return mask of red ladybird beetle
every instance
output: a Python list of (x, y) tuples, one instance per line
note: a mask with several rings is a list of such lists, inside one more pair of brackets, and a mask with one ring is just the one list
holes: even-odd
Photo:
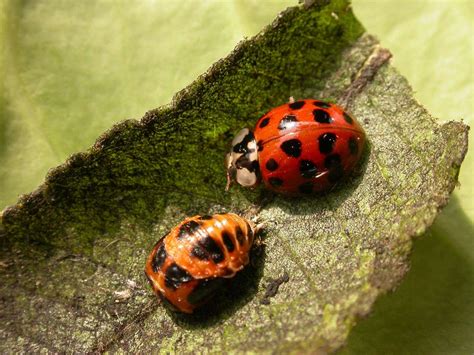
[(351, 171), (360, 159), (365, 141), (365, 134), (359, 123), (350, 115), (337, 105), (313, 99), (295, 101), (290, 97), (290, 102), (271, 110), (259, 119), (253, 132), (248, 129), (241, 130), (233, 140), (231, 152), (226, 155), (227, 181), (227, 190), (233, 180), (245, 187), (254, 187), (262, 180), (267, 188), (276, 192), (289, 195), (308, 194), (327, 190)]
[(186, 313), (192, 313), (194, 309), (207, 301), (225, 278), (231, 278), (249, 262), (249, 253), (254, 241), (254, 236), (258, 228), (250, 221), (231, 213), (189, 217), (183, 221), (157, 242), (147, 260), (145, 269), (145, 273), (155, 293), (179, 311)]

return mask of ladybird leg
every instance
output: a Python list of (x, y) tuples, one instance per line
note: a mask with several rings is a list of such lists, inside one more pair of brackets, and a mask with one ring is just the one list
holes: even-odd
[(251, 217), (247, 217), (248, 221), (254, 235), (257, 236), (262, 229), (264, 229), (265, 224), (264, 222), (258, 223), (258, 221), (259, 217), (255, 215)]
[(258, 265), (260, 260), (260, 256), (264, 253), (266, 245), (261, 238), (257, 236), (257, 238), (255, 239), (250, 252), (250, 263), (253, 268), (256, 268)]
[(257, 236), (254, 241), (252, 247), (256, 249), (260, 249), (259, 248), (266, 245), (264, 241), (263, 241), (261, 237)]
[(255, 226), (254, 231), (255, 235), (258, 235), (260, 231), (264, 229), (265, 225), (265, 223), (261, 222), (263, 223), (259, 223)]
[(225, 159), (226, 173), (227, 181), (225, 189), (225, 191), (227, 191), (229, 190), (232, 183), (232, 180), (230, 171), (232, 164), (232, 157), (230, 153), (227, 153)]
[(295, 100), (293, 96), (290, 96), (288, 101), (290, 104), (295, 102)]
[(226, 192), (229, 191), (230, 187), (231, 187), (232, 183), (233, 182), (231, 178), (230, 173), (231, 172), (227, 171), (227, 181), (225, 189)]
[(261, 235), (261, 232), (264, 228), (264, 223), (260, 223), (253, 227), (254, 236), (255, 236), (253, 243), (252, 248), (256, 249), (260, 249), (263, 247), (265, 247), (265, 243)]

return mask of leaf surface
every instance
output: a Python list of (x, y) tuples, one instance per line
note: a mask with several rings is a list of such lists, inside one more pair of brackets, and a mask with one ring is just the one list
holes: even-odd
[[(448, 200), (467, 148), (467, 127), (458, 121), (440, 125), (414, 100), (408, 83), (388, 64), (389, 54), (358, 24), (345, 0), (287, 9), (273, 24), (256, 37), (240, 44), (228, 57), (216, 63), (208, 72), (175, 96), (172, 105), (148, 112), (143, 119), (124, 121), (103, 134), (88, 151), (71, 156), (66, 163), (52, 170), (42, 186), (2, 212), (2, 256), (6, 266), (2, 272), (1, 335), (5, 349), (73, 349), (80, 351), (126, 350), (131, 352), (161, 350), (192, 352), (203, 347), (211, 351), (259, 351), (271, 348), (281, 351), (330, 351), (341, 347), (357, 317), (368, 313), (377, 296), (396, 286), (407, 270), (412, 237), (422, 234)], [(322, 98), (342, 103), (361, 121), (370, 142), (359, 171), (329, 194), (306, 199), (288, 199), (269, 195), (264, 190), (224, 193), (225, 175), (222, 160), (233, 134), (244, 125), (250, 126), (268, 109), (288, 100), (288, 96)], [(255, 212), (266, 225), (264, 253), (252, 256), (255, 261), (212, 304), (194, 316), (186, 317), (169, 313), (155, 301), (142, 274), (143, 262), (156, 240), (186, 215), (222, 211)], [(262, 302), (266, 289), (285, 273), (290, 277), (273, 298)]]

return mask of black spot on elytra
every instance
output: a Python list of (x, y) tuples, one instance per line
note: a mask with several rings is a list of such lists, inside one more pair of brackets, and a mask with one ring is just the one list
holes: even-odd
[(357, 140), (353, 137), (351, 137), (348, 142), (349, 150), (352, 155), (357, 155), (358, 151), (358, 147)]
[(285, 153), (287, 155), (291, 157), (298, 158), (301, 154), (301, 150), (302, 146), (301, 142), (297, 139), (292, 139), (287, 141), (286, 141), (281, 144), (280, 147)]
[(278, 163), (272, 158), (271, 158), (266, 162), (265, 166), (268, 171), (274, 171), (278, 169)]
[(314, 120), (317, 122), (321, 123), (325, 123), (327, 124), (332, 122), (333, 121), (331, 117), (325, 110), (319, 109), (314, 109), (313, 112)]
[(225, 246), (228, 251), (228, 252), (232, 252), (235, 248), (232, 238), (232, 237), (229, 233), (225, 232), (223, 232), (222, 235), (223, 241)]
[(209, 258), (209, 256), (200, 244), (194, 246), (191, 252), (191, 255), (201, 260), (208, 260)]
[(317, 169), (315, 165), (312, 161), (308, 160), (301, 160), (300, 163), (300, 167), (299, 167), (301, 175), (306, 178), (312, 178), (316, 176), (317, 170)]
[(208, 235), (200, 240), (199, 239), (199, 244), (205, 249), (210, 256), (214, 263), (218, 263), (224, 260), (224, 255), (221, 249), (214, 239)]
[(283, 185), (283, 180), (279, 178), (275, 177), (270, 177), (269, 180), (270, 185), (275, 186), (273, 187), (278, 187)]
[(239, 244), (239, 245), (243, 245), (245, 241), (244, 234), (240, 226), (237, 226), (235, 229), (236, 237)]
[(331, 104), (321, 101), (315, 101), (313, 104), (318, 107), (324, 108), (328, 108), (331, 107)]
[(190, 281), (194, 278), (185, 270), (180, 267), (175, 263), (173, 263), (167, 268), (165, 276), (165, 283), (166, 287), (174, 289), (176, 289), (182, 284)]
[(313, 183), (310, 181), (304, 183), (300, 185), (299, 185), (298, 189), (300, 193), (305, 194), (311, 194), (313, 190)]
[(285, 115), (281, 120), (278, 127), (279, 130), (283, 130), (292, 128), (295, 124), (296, 121), (297, 123), (297, 119), (295, 115)]
[(199, 218), (202, 220), (208, 220), (212, 219), (212, 216), (208, 215), (204, 215)]
[(305, 104), (305, 102), (303, 101), (296, 101), (294, 102), (289, 104), (290, 109), (297, 110), (297, 109), (301, 109)]
[(234, 144), (233, 151), (233, 152), (238, 153), (245, 154), (243, 155), (250, 153), (254, 151), (254, 149), (249, 149), (249, 143), (254, 140), (254, 136), (252, 132), (250, 132), (245, 136), (244, 136), (243, 140), (235, 145)]
[(258, 149), (259, 153), (261, 151), (263, 151), (263, 147), (264, 149), (262, 141), (258, 141), (257, 144)]
[(161, 267), (166, 259), (167, 255), (164, 244), (163, 242), (158, 249), (153, 259), (152, 260), (152, 268), (155, 273), (158, 272)]
[(188, 221), (181, 226), (177, 237), (178, 239), (182, 239), (191, 235), (197, 231), (200, 227), (200, 225), (198, 222), (194, 221)]
[(325, 158), (324, 164), (327, 169), (330, 169), (336, 166), (341, 165), (341, 160), (340, 155), (336, 154), (332, 154), (334, 155), (330, 155)]
[(269, 124), (270, 119), (271, 118), (267, 117), (263, 119), (259, 125), (260, 128), (264, 128), (265, 127)]
[(345, 112), (343, 112), (343, 115), (344, 119), (347, 123), (352, 125), (353, 124), (353, 120), (352, 117)]
[(221, 278), (212, 278), (200, 280), (198, 284), (188, 296), (188, 302), (193, 305), (198, 305), (203, 303), (207, 301), (215, 292), (222, 284), (224, 280)]
[(344, 174), (343, 168), (341, 163), (341, 159), (339, 155), (338, 154), (334, 154), (326, 157), (325, 162), (325, 167), (330, 170), (329, 171), (328, 176), (328, 180), (333, 183), (336, 182), (342, 178)]
[(332, 152), (334, 145), (336, 141), (336, 135), (333, 133), (325, 133), (321, 135), (320, 135), (318, 139), (319, 143), (319, 148), (320, 152), (324, 154), (328, 154)]

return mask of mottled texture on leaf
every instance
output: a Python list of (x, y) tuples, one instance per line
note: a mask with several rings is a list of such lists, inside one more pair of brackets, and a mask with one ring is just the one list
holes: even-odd
[[(105, 132), (89, 151), (72, 156), (66, 163), (50, 172), (45, 183), (2, 213), (0, 336), (4, 349), (101, 351), (105, 350), (190, 352), (204, 348), (215, 351), (235, 350), (328, 351), (342, 346), (357, 316), (367, 314), (377, 296), (395, 286), (407, 270), (412, 237), (425, 231), (447, 200), (456, 183), (458, 171), (467, 148), (467, 126), (455, 121), (439, 126), (413, 98), (409, 84), (386, 62), (388, 55), (358, 24), (345, 1), (334, 1), (329, 4), (289, 9), (264, 33), (242, 44), (227, 58), (215, 64), (210, 71), (176, 96), (171, 106), (148, 112), (141, 121), (128, 120)], [(241, 126), (251, 126), (264, 111), (287, 100), (290, 95), (298, 98), (313, 97), (343, 102), (364, 127), (370, 142), (356, 174), (325, 196), (303, 199), (271, 197), (261, 190), (247, 192), (237, 188), (225, 195), (225, 175), (222, 160), (231, 138)], [(266, 223), (264, 249), (252, 256), (254, 261), (213, 303), (192, 317), (172, 314), (159, 306), (142, 275), (143, 263), (154, 242), (186, 214), (226, 211), (259, 211), (259, 218)], [(286, 273), (289, 279), (268, 302), (262, 302), (269, 284)]]

